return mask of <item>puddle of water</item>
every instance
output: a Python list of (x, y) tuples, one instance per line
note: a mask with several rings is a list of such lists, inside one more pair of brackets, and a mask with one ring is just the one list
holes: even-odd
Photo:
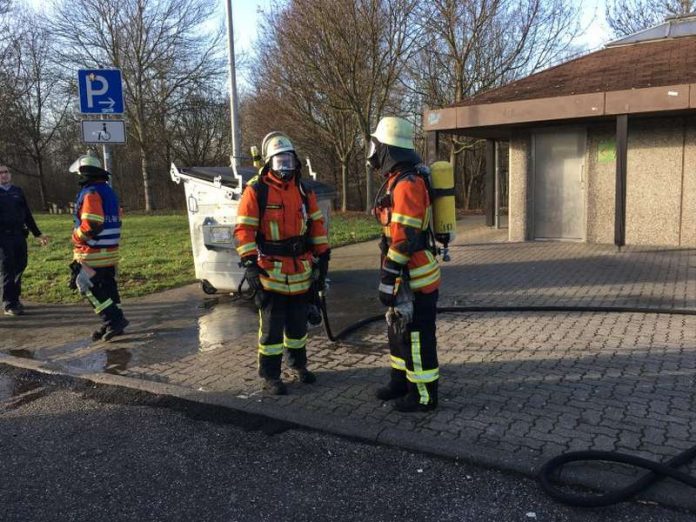
[(41, 387), (40, 383), (36, 381), (27, 380), (8, 375), (0, 374), (0, 402), (10, 399)]
[(33, 351), (25, 349), (10, 349), (7, 354), (17, 357), (28, 359), (34, 359), (34, 355)]
[(13, 396), (13, 391), (14, 379), (8, 376), (0, 374), (0, 402), (5, 400)]
[(198, 318), (198, 348), (200, 352), (208, 352), (216, 350), (242, 336), (254, 331), (258, 328), (256, 314), (251, 310), (236, 303), (224, 303), (214, 307), (210, 313), (205, 314)]
[(81, 373), (102, 373), (120, 374), (126, 371), (131, 363), (133, 358), (131, 350), (124, 348), (118, 348), (102, 351), (97, 351), (69, 361), (64, 363), (67, 368), (74, 372)]
[(207, 298), (202, 301), (203, 302), (197, 306), (199, 307), (197, 308), (209, 310), (207, 309), (212, 309), (220, 302), (220, 298)]

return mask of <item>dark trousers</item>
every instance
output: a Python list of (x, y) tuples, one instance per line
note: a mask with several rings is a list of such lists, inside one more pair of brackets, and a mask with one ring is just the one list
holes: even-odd
[(427, 294), (414, 291), (414, 312), (413, 319), (405, 332), (398, 333), (393, 327), (388, 327), (388, 334), (391, 364), (391, 386), (398, 388), (406, 387), (409, 394), (416, 396), (419, 403), (426, 404), (437, 401), (437, 385), (439, 377), (439, 369), (437, 355), (436, 323), (438, 291)]
[(308, 294), (290, 295), (285, 295), (273, 292), (263, 292), (260, 300), (259, 317), (260, 324), (258, 346), (259, 374), (264, 379), (280, 379), (283, 350), (287, 351), (288, 365), (292, 368), (306, 368), (307, 360), (306, 351)]
[(94, 286), (87, 292), (83, 294), (93, 307), (95, 311), (100, 317), (105, 327), (117, 326), (124, 321), (124, 316), (120, 306), (121, 301), (115, 276), (116, 274), (115, 267), (102, 267), (94, 269), (96, 273), (91, 280)]
[(0, 235), (0, 276), (2, 280), (3, 304), (5, 309), (16, 307), (19, 303), (21, 292), (21, 277), (27, 265), (27, 244), (26, 239), (22, 233), (15, 234)]

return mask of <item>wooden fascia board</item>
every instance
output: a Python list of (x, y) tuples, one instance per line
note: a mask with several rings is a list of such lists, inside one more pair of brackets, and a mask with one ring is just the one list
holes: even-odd
[(607, 115), (625, 114), (648, 113), (688, 109), (690, 105), (690, 89), (688, 84), (676, 85), (606, 92), (605, 110)]
[(474, 128), (537, 122), (607, 116), (621, 114), (652, 113), (696, 108), (696, 84), (682, 84), (677, 85), (544, 98), (446, 108), (424, 111), (424, 131), (453, 131)]

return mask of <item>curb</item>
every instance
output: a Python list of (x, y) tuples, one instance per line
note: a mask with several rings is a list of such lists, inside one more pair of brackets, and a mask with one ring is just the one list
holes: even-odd
[[(26, 370), (38, 373), (64, 377), (74, 381), (118, 388), (124, 388), (152, 395), (165, 396), (209, 406), (214, 406), (261, 417), (366, 443), (384, 445), (447, 459), (460, 460), (470, 464), (507, 473), (518, 474), (536, 481), (536, 472), (545, 459), (531, 456), (523, 459), (511, 459), (508, 453), (488, 448), (480, 449), (474, 446), (462, 447), (453, 446), (448, 439), (371, 424), (358, 424), (348, 419), (321, 416), (305, 411), (297, 411), (271, 403), (239, 398), (233, 396), (200, 392), (181, 386), (113, 374), (73, 372), (57, 364), (28, 359), (0, 353), (0, 365)], [(638, 498), (643, 502), (647, 501), (682, 510), (696, 511), (696, 497), (691, 488), (678, 483), (662, 481), (652, 486)], [(596, 488), (615, 489), (626, 484), (627, 475), (604, 469), (599, 475), (595, 468), (576, 466), (563, 471), (563, 478), (566, 483), (592, 489)]]

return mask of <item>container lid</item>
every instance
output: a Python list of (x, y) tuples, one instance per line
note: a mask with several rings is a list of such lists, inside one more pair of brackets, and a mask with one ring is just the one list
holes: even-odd
[[(237, 181), (231, 167), (195, 167), (178, 168), (182, 174), (198, 179), (212, 183), (215, 178), (220, 177), (222, 186), (233, 188), (237, 188)], [(336, 197), (336, 192), (333, 186), (307, 177), (302, 177), (302, 183), (316, 194), (318, 199), (332, 199)], [(259, 173), (256, 168), (250, 167), (238, 167), (237, 172), (241, 175), (244, 185)]]

